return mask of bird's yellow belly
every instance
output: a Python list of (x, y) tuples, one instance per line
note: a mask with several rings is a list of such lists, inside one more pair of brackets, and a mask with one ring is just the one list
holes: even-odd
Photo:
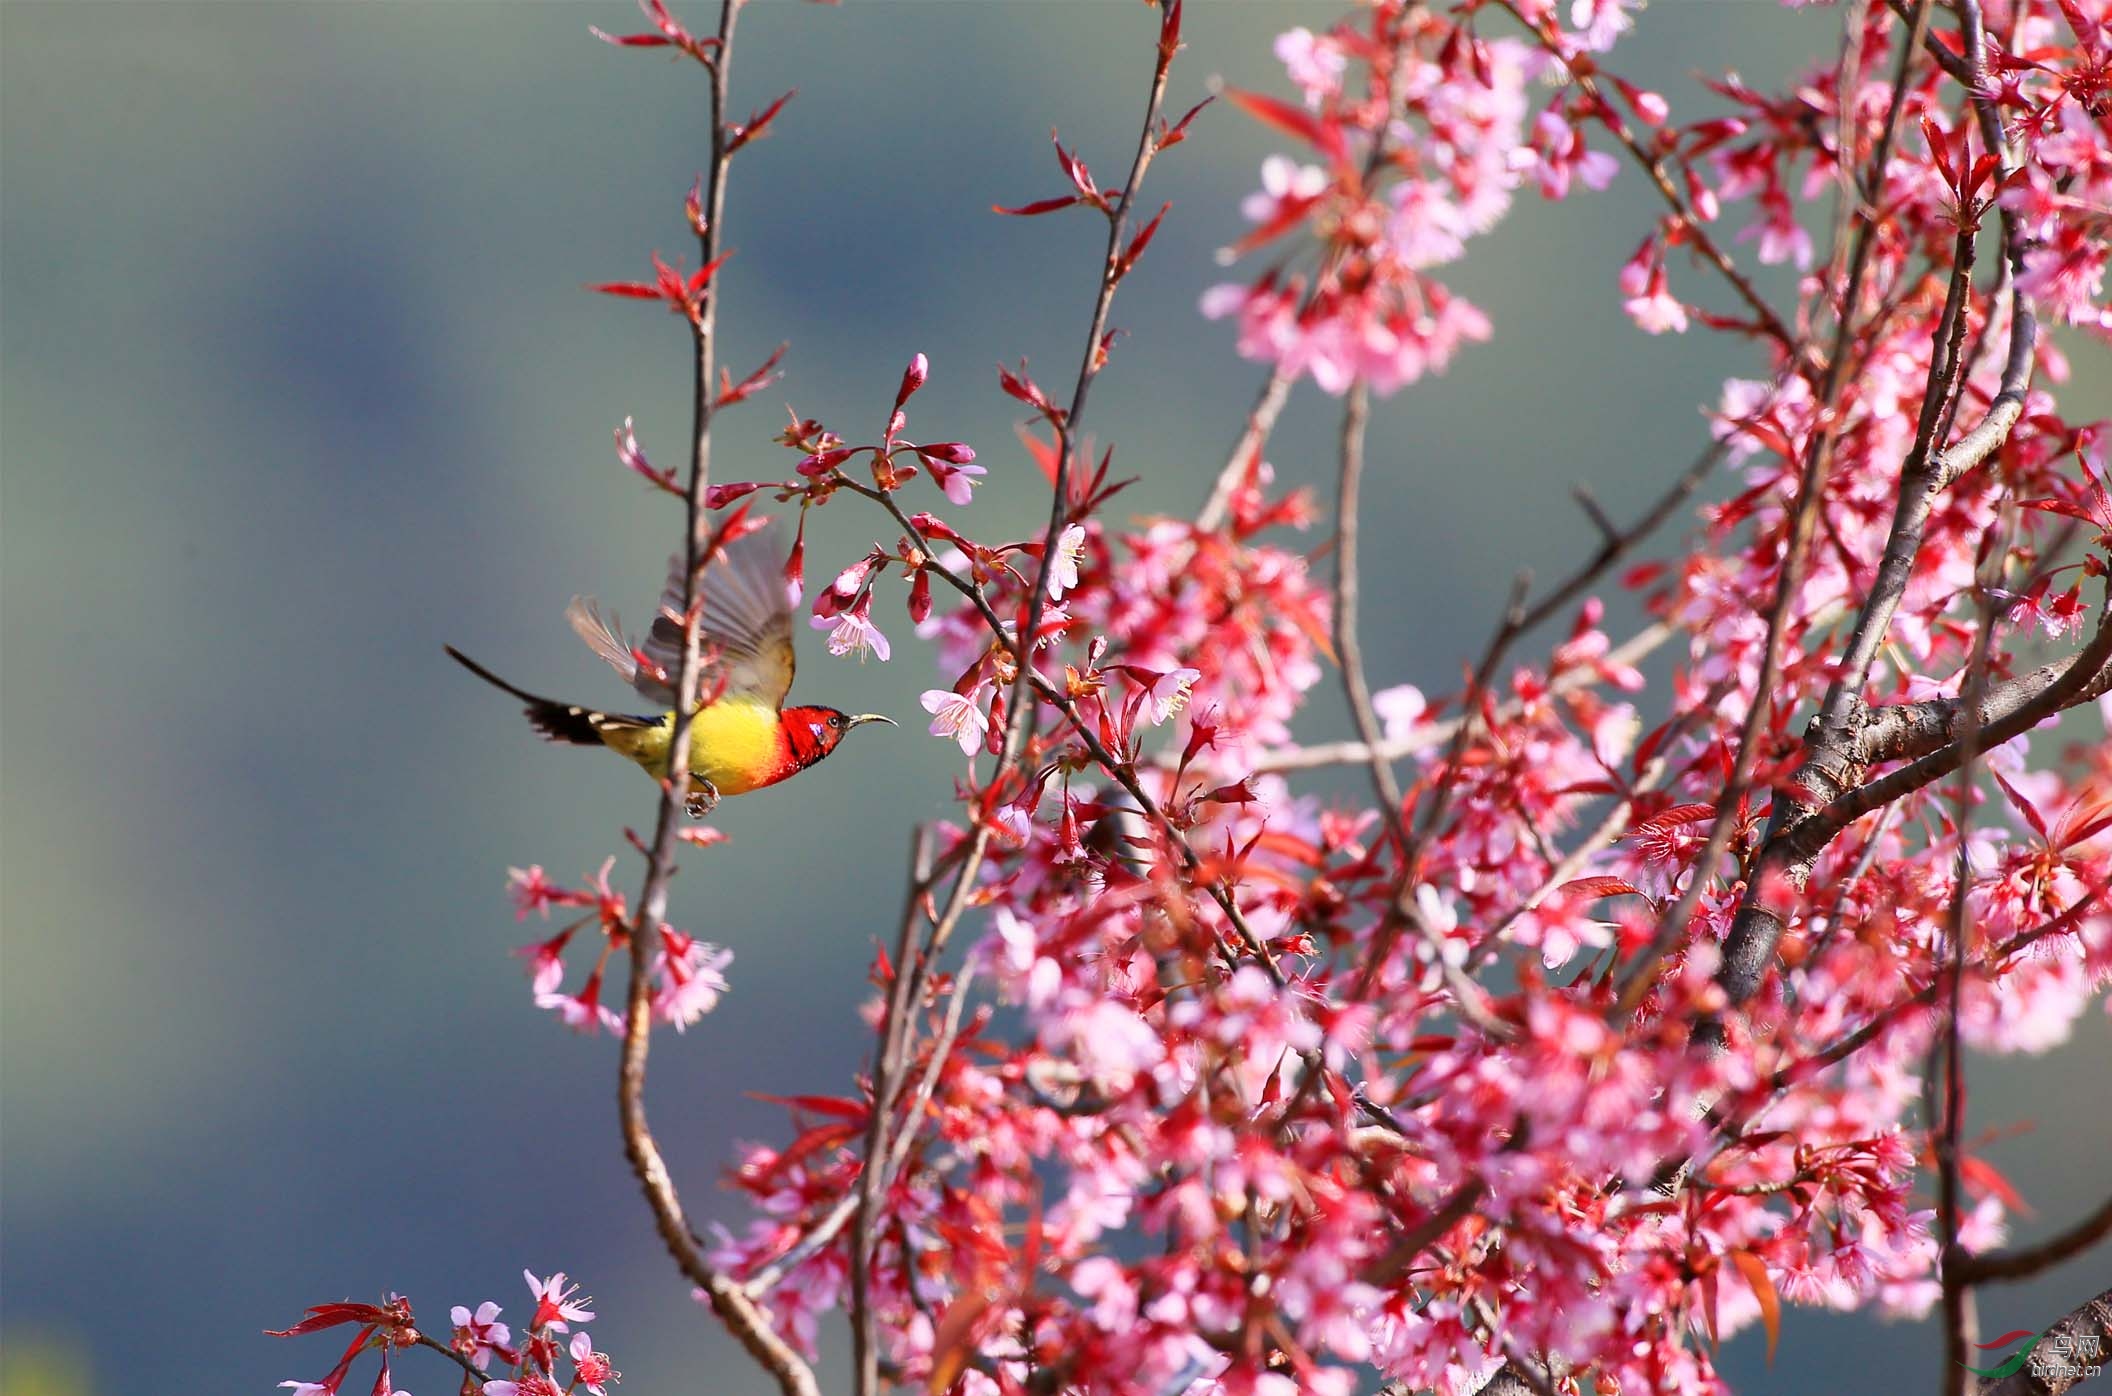
[[(706, 780), (723, 796), (746, 793), (769, 783), (781, 764), (780, 720), (777, 710), (769, 705), (724, 699), (701, 710), (691, 722), (690, 770), (693, 776)], [(665, 777), (673, 714), (669, 713), (654, 727), (604, 730), (604, 743), (659, 777)]]

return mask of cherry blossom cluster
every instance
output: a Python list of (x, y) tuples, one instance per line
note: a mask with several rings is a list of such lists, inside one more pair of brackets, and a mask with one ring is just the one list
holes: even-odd
[[(526, 964), (535, 1006), (555, 1013), (566, 1026), (589, 1034), (602, 1030), (621, 1037), (625, 1026), (622, 1017), (602, 1000), (605, 977), (613, 955), (631, 950), (634, 923), (626, 896), (609, 885), (615, 861), (612, 856), (581, 886), (569, 887), (551, 882), (540, 865), (509, 870), (508, 889), (520, 920), (534, 914), (549, 921), (553, 908), (579, 912), (549, 937), (521, 946), (516, 952)], [(724, 973), (733, 953), (662, 923), (650, 956), (652, 1019), (683, 1031), (713, 1009), (729, 986)], [(566, 990), (568, 949), (582, 937), (595, 946), (591, 969), (575, 989)], [(724, 841), (722, 830), (702, 828), (688, 831), (688, 842), (702, 846)]]
[[(1580, 111), (1597, 102), (1564, 88), (1535, 113), (1530, 86), (1560, 69), (1557, 60), (1517, 35), (1483, 37), (1476, 4), (1442, 12), (1416, 5), (1381, 5), (1318, 35), (1302, 27), (1285, 33), (1275, 46), (1303, 103), (1246, 92), (1229, 94), (1239, 106), (1300, 142), (1299, 155), (1271, 155), (1261, 169), (1262, 186), (1242, 207), (1255, 228), (1224, 253), (1225, 260), (1273, 247), (1277, 257), (1252, 282), (1219, 284), (1202, 299), (1205, 315), (1237, 319), (1239, 352), (1292, 381), (1308, 375), (1324, 391), (1338, 395), (1359, 381), (1383, 396), (1444, 367), (1463, 343), (1488, 338), (1492, 326), (1482, 312), (1426, 273), (1464, 256), (1470, 239), (1493, 228), (1511, 208), (1515, 190), (1530, 182), (1557, 200), (1577, 184), (1604, 189), (1618, 167), (1611, 152), (1589, 145)], [(1629, 24), (1626, 4), (1612, 0), (1573, 6), (1574, 28), (1565, 28), (1553, 4), (1519, 6), (1518, 15), (1540, 26), (1558, 54), (1574, 58), (1607, 47)], [(1642, 121), (1655, 125), (1666, 119), (1663, 98), (1622, 83), (1617, 88)]]
[[(542, 1279), (529, 1270), (523, 1274), (534, 1306), (518, 1339), (495, 1301), (451, 1308), (449, 1339), (443, 1343), (417, 1329), (409, 1300), (393, 1294), (379, 1305), (345, 1302), (312, 1306), (301, 1321), (269, 1336), (297, 1337), (340, 1327), (353, 1326), (355, 1333), (334, 1367), (318, 1382), (291, 1380), (279, 1384), (297, 1396), (338, 1396), (363, 1352), (379, 1352), (379, 1366), (372, 1388), (373, 1396), (407, 1396), (394, 1385), (392, 1356), (400, 1350), (424, 1346), (449, 1356), (460, 1370), (459, 1390), (466, 1396), (482, 1391), (491, 1396), (609, 1396), (607, 1388), (621, 1380), (607, 1353), (597, 1350), (589, 1333), (571, 1329), (596, 1318), (563, 1271)], [(492, 1374), (494, 1358), (510, 1376)]]

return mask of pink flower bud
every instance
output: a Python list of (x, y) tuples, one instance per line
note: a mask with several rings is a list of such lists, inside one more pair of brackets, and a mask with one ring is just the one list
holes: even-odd
[(921, 388), (927, 380), (929, 372), (928, 360), (925, 354), (917, 352), (904, 371), (894, 406), (900, 409), (911, 396)]

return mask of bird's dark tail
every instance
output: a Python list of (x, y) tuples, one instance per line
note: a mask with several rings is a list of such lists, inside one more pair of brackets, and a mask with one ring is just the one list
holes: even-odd
[(652, 718), (635, 718), (606, 714), (578, 706), (563, 704), (525, 691), (502, 679), (450, 645), (445, 647), (447, 654), (475, 675), (523, 702), (525, 714), (532, 726), (549, 740), (579, 745), (603, 745), (603, 727), (650, 725), (657, 720)]

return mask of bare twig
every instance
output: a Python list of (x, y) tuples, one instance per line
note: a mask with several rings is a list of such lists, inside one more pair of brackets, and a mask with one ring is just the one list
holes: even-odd
[[(1361, 764), (1371, 760), (1372, 748), (1361, 741), (1340, 741), (1282, 748), (1257, 755), (1252, 768), (1257, 773), (1313, 769), (1335, 765)], [(1382, 740), (1377, 750), (1391, 762), (1440, 747), (1454, 738), (1463, 719), (1454, 717), (1420, 723), (1399, 737)], [(1635, 665), (1678, 633), (1666, 623), (1654, 622), (1608, 652), (1604, 661), (1607, 668)], [(1597, 670), (1580, 668), (1565, 672), (1551, 683), (1548, 690), (1557, 696), (1589, 687), (1601, 681)], [(1520, 710), (1515, 701), (1497, 707), (1499, 722)]]
[[(1027, 700), (1033, 666), (1032, 651), (1048, 598), (1048, 583), (1055, 561), (1059, 538), (1070, 520), (1069, 473), (1072, 451), (1090, 389), (1105, 358), (1104, 338), (1108, 315), (1117, 285), (1125, 271), (1122, 256), (1132, 203), (1158, 147), (1153, 127), (1165, 93), (1174, 50), (1162, 39), (1156, 51), (1155, 69), (1135, 155), (1118, 200), (1108, 215), (1107, 245), (1089, 329), (1069, 407), (1056, 427), (1052, 500), (1041, 553), (1027, 605), (1026, 621), (1014, 647), (1019, 671), (1013, 687), (998, 770), (1003, 771), (1016, 756), (1026, 728), (1031, 724), (1034, 705)], [(1181, 0), (1167, 0), (1160, 34), (1178, 34)]]
[(1293, 379), (1278, 366), (1273, 368), (1263, 384), (1240, 435), (1214, 482), (1212, 491), (1197, 517), (1197, 528), (1211, 532), (1225, 524), (1233, 498), (1247, 475), (1252, 469), (1290, 394)]
[(2112, 1235), (2112, 1197), (2108, 1197), (2095, 1209), (2069, 1228), (2037, 1244), (1960, 1258), (1957, 1263), (1963, 1279), (1969, 1284), (2030, 1279), (2077, 1256)]
[(467, 1358), (449, 1346), (435, 1339), (428, 1334), (420, 1332), (415, 1345), (438, 1352), (459, 1366), (465, 1374), (466, 1381), (474, 1382), (479, 1389), (491, 1378)]
[(1363, 663), (1358, 628), (1359, 501), (1369, 409), (1369, 387), (1361, 378), (1349, 390), (1342, 421), (1335, 540), (1334, 642), (1347, 700), (1357, 729), (1368, 754), (1368, 767), (1383, 816), (1400, 847), (1407, 847), (1410, 834), (1402, 813), (1402, 794), (1389, 760), (1383, 753), (1381, 728), (1373, 709)]
[[(877, 1388), (865, 1384), (868, 1370), (877, 1384), (877, 1354), (873, 1348), (870, 1301), (870, 1272), (874, 1222), (882, 1192), (878, 1162), (886, 1151), (890, 1101), (911, 1032), (909, 1020), (917, 1004), (914, 967), (928, 960), (919, 954), (920, 913), (931, 886), (932, 853), (929, 828), (918, 826), (912, 845), (912, 874), (900, 920), (893, 976), (879, 1031), (871, 1078), (871, 1099), (859, 1185), (847, 1202), (854, 1202), (850, 1270), (855, 1373), (864, 1392)], [(957, 900), (962, 900), (975, 868), (966, 864), (956, 883)], [(927, 955), (934, 958), (940, 946), (937, 935)]]

